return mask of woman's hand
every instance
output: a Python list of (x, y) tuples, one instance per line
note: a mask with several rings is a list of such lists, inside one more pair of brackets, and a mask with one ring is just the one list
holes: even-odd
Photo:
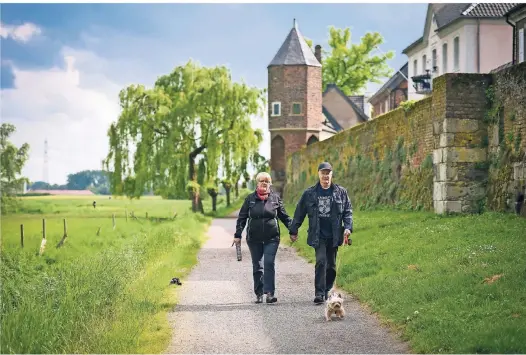
[(236, 244), (240, 244), (241, 242), (241, 238), (234, 238), (233, 241), (232, 246), (234, 246)]

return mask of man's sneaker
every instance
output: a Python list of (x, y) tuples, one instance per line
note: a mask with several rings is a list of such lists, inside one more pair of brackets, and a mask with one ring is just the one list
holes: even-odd
[(314, 303), (317, 304), (322, 304), (324, 301), (324, 297), (321, 295), (317, 295), (314, 299)]
[(273, 303), (277, 302), (277, 298), (273, 295), (269, 293), (267, 293), (266, 296), (266, 303)]
[(257, 295), (257, 299), (256, 299), (255, 303), (262, 303), (263, 301), (263, 295)]

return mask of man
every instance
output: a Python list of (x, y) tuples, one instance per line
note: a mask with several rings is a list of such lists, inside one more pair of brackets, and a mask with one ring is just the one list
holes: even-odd
[(319, 183), (306, 189), (297, 205), (289, 232), (292, 243), (297, 240), (298, 230), (302, 224), (307, 214), (309, 219), (307, 243), (315, 249), (316, 256), (315, 273), (315, 296), (314, 303), (319, 304), (323, 303), (327, 298), (328, 293), (333, 286), (336, 276), (336, 260), (338, 248), (341, 244), (351, 245), (352, 241), (349, 237), (353, 230), (352, 205), (346, 189), (332, 182), (333, 169), (329, 163), (323, 162), (318, 166)]

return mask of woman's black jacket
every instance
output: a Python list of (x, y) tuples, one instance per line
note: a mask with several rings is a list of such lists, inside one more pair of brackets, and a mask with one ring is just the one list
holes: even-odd
[(235, 238), (241, 238), (243, 229), (247, 226), (247, 241), (254, 242), (262, 242), (276, 240), (280, 240), (280, 229), (278, 219), (282, 221), (288, 229), (293, 219), (287, 213), (280, 197), (273, 192), (269, 193), (267, 200), (261, 200), (255, 191), (247, 196), (240, 210), (237, 221), (236, 226)]

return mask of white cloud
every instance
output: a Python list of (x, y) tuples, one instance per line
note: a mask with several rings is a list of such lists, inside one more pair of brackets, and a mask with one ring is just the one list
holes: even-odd
[(47, 70), (22, 70), (13, 65), (14, 81), (14, 88), (2, 90), (2, 117), (4, 122), (12, 123), (18, 128), (12, 139), (13, 143), (20, 145), (25, 142), (30, 144), (30, 157), (22, 173), (33, 181), (42, 180), (44, 164), (44, 139), (48, 139), (48, 166), (50, 183), (65, 183), (68, 174), (87, 169), (101, 169), (101, 163), (108, 151), (108, 142), (107, 131), (111, 122), (115, 121), (119, 115), (118, 92), (123, 86), (112, 81), (96, 70), (106, 65), (105, 61), (93, 53), (65, 48), (62, 53), (66, 65), (64, 69), (55, 67)]
[(11, 38), (16, 41), (26, 43), (34, 37), (40, 35), (42, 32), (40, 28), (35, 25), (31, 23), (25, 23), (19, 26), (7, 25), (0, 22), (0, 37), (5, 38)]

